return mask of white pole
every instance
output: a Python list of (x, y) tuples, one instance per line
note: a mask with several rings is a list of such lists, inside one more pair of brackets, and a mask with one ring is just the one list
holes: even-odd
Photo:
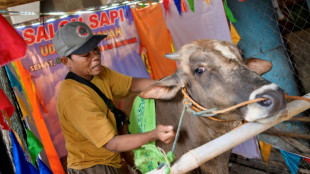
[[(258, 134), (270, 128), (283, 121), (288, 120), (294, 116), (310, 108), (310, 103), (302, 100), (295, 100), (287, 104), (287, 112), (283, 114), (276, 120), (272, 122), (263, 124), (259, 123), (248, 123), (221, 136), (195, 149), (191, 150), (183, 155), (175, 162), (171, 168), (173, 174), (180, 174), (188, 172), (198, 167), (202, 164), (212, 159), (229, 150), (245, 141)], [(154, 170), (147, 173), (150, 174), (165, 173), (166, 166), (158, 170)], [(310, 99), (310, 93), (302, 97)]]

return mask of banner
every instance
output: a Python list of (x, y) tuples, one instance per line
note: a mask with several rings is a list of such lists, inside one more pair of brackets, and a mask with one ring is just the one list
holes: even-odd
[(18, 141), (14, 133), (13, 134), (13, 130), (11, 130), (10, 133), (10, 135), (12, 143), (12, 150), (13, 160), (15, 168), (15, 173), (17, 174), (21, 174), (25, 173), (30, 174), (37, 174), (39, 173), (37, 169), (30, 163), (27, 160), (24, 154), (24, 152), (22, 148), (18, 142)]
[(237, 146), (232, 149), (232, 153), (240, 155), (247, 158), (254, 159), (261, 159), (259, 145), (256, 137), (253, 137), (251, 138)]
[(299, 167), (300, 165), (301, 169), (307, 167), (304, 165), (306, 164), (300, 161), (303, 159), (309, 163), (310, 163), (309, 157), (305, 156), (295, 153), (286, 151), (278, 147), (267, 143), (262, 141), (259, 141), (261, 151), (264, 157), (264, 159), (267, 167), (268, 163), (268, 161), (271, 151), (272, 147), (278, 149), (281, 153), (285, 161), (287, 166), (291, 173), (292, 174), (301, 173), (299, 172)]
[[(178, 50), (185, 44), (189, 43), (195, 40), (204, 39), (215, 39), (227, 41), (231, 42), (231, 37), (230, 32), (225, 13), (222, 1), (218, 0), (218, 1), (213, 0), (208, 2), (200, 0), (202, 1), (194, 1), (194, 6), (195, 12), (188, 10), (187, 12), (183, 12), (180, 16), (175, 4), (171, 0), (167, 6), (168, 9), (165, 12), (165, 19), (168, 30), (170, 31), (174, 46)], [(187, 7), (193, 6), (193, 4), (188, 4), (192, 1), (184, 1)]]
[(154, 79), (160, 79), (169, 75), (173, 74), (176, 70), (177, 66), (175, 61), (170, 59), (164, 58), (164, 55), (172, 52), (171, 45), (171, 38), (168, 30), (167, 29), (163, 15), (161, 4), (158, 4), (139, 9), (139, 8), (132, 9), (132, 13), (137, 27), (141, 41), (141, 46), (147, 50), (146, 55), (147, 53), (147, 60), (150, 66), (151, 78)]
[(0, 34), (1, 32), (0, 39), (0, 66), (2, 66), (10, 62), (24, 57), (26, 52), (27, 47), (25, 42), (22, 37), (18, 34), (7, 20), (3, 17), (1, 13), (0, 14)]
[(101, 56), (103, 65), (110, 67), (112, 69), (124, 74), (135, 77), (143, 77), (148, 78), (150, 77), (139, 53), (139, 40), (135, 24), (134, 24), (130, 8), (129, 6), (124, 6), (104, 11), (98, 11), (90, 13), (70, 16), (52, 21), (48, 21), (35, 25), (17, 28), (16, 29), (26, 42), (28, 46), (26, 57), (21, 60), (23, 67), (29, 72), (34, 83), (37, 96), (40, 100), (42, 115), (46, 123), (46, 125), (59, 157), (65, 157), (67, 154), (64, 144), (64, 137), (61, 130), (56, 109), (57, 96), (62, 81), (63, 81), (68, 70), (65, 66), (61, 64), (59, 55), (56, 53), (52, 43), (52, 39), (58, 29), (63, 25), (71, 21), (80, 21), (84, 22), (90, 26), (95, 34), (107, 34), (108, 36), (99, 45), (102, 52)]
[[(10, 130), (9, 126), (8, 126), (4, 120), (5, 120), (5, 118), (4, 118), (7, 113), (7, 117), (8, 116), (6, 119), (9, 119), (12, 115), (14, 111), (14, 108), (12, 104), (5, 94), (2, 90), (1, 88), (0, 90), (0, 99), (1, 97), (0, 104), (0, 124), (2, 129), (6, 130)], [(6, 112), (4, 113), (6, 114), (2, 114), (2, 111)]]
[(291, 174), (296, 174), (298, 170), (298, 168), (301, 157), (292, 153), (290, 153), (281, 149), (280, 150), (285, 160), (287, 165), (291, 172)]

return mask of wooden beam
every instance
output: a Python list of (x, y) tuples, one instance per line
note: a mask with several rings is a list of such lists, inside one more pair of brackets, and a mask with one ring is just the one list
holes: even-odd
[(306, 122), (310, 122), (310, 117), (308, 116), (305, 116), (301, 117), (294, 117), (289, 120), (286, 121), (299, 121)]
[(303, 174), (310, 174), (310, 170), (305, 169), (301, 168), (299, 168), (298, 171), (299, 171)]
[(0, 0), (0, 9), (5, 9), (9, 7), (20, 5), (33, 2), (38, 1), (44, 1), (42, 0)]
[(297, 150), (297, 151), (301, 152), (298, 154), (305, 156), (310, 157), (310, 149), (300, 142), (299, 141), (292, 138), (287, 138), (282, 137), (281, 139), (282, 139)]
[[(259, 171), (263, 171), (267, 173), (280, 174), (289, 174), (290, 172), (288, 168), (283, 165), (287, 165), (286, 164), (278, 163), (280, 162), (270, 161), (268, 163), (268, 167), (263, 160), (249, 159), (236, 158), (230, 157), (230, 164), (234, 164), (233, 163), (249, 167), (255, 169)], [(236, 173), (244, 173), (240, 171)]]
[(306, 146), (297, 140), (296, 140), (292, 138), (282, 138), (282, 139), (294, 147), (298, 150), (303, 153), (310, 153), (310, 149)]
[(264, 132), (263, 133), (263, 134), (274, 135), (274, 136), (287, 137), (301, 139), (310, 140), (310, 135), (308, 134), (294, 133), (290, 132), (286, 132), (275, 130), (268, 130)]

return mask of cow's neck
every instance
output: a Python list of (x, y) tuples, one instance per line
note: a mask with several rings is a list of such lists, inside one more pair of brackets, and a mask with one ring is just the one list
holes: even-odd
[[(229, 131), (233, 127), (231, 122), (218, 122), (211, 120), (207, 118), (195, 117), (186, 111), (183, 120), (180, 135), (175, 149), (176, 159), (190, 150), (198, 147), (212, 140)], [(183, 107), (183, 96), (180, 94), (170, 101), (156, 100), (156, 118), (157, 124), (173, 125), (176, 131), (180, 117)], [(229, 166), (225, 164), (228, 163), (229, 155), (230, 151), (212, 160), (212, 170), (218, 170), (225, 174), (228, 168), (223, 169), (223, 166)], [(172, 150), (172, 144), (166, 145), (158, 141), (157, 145), (164, 149), (167, 152)], [(208, 162), (205, 166), (210, 167)]]

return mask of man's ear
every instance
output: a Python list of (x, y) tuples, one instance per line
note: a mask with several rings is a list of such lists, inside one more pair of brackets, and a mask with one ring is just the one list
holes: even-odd
[(68, 66), (68, 62), (69, 60), (68, 59), (70, 58), (66, 57), (61, 57), (60, 59), (61, 63), (65, 65), (66, 66)]

